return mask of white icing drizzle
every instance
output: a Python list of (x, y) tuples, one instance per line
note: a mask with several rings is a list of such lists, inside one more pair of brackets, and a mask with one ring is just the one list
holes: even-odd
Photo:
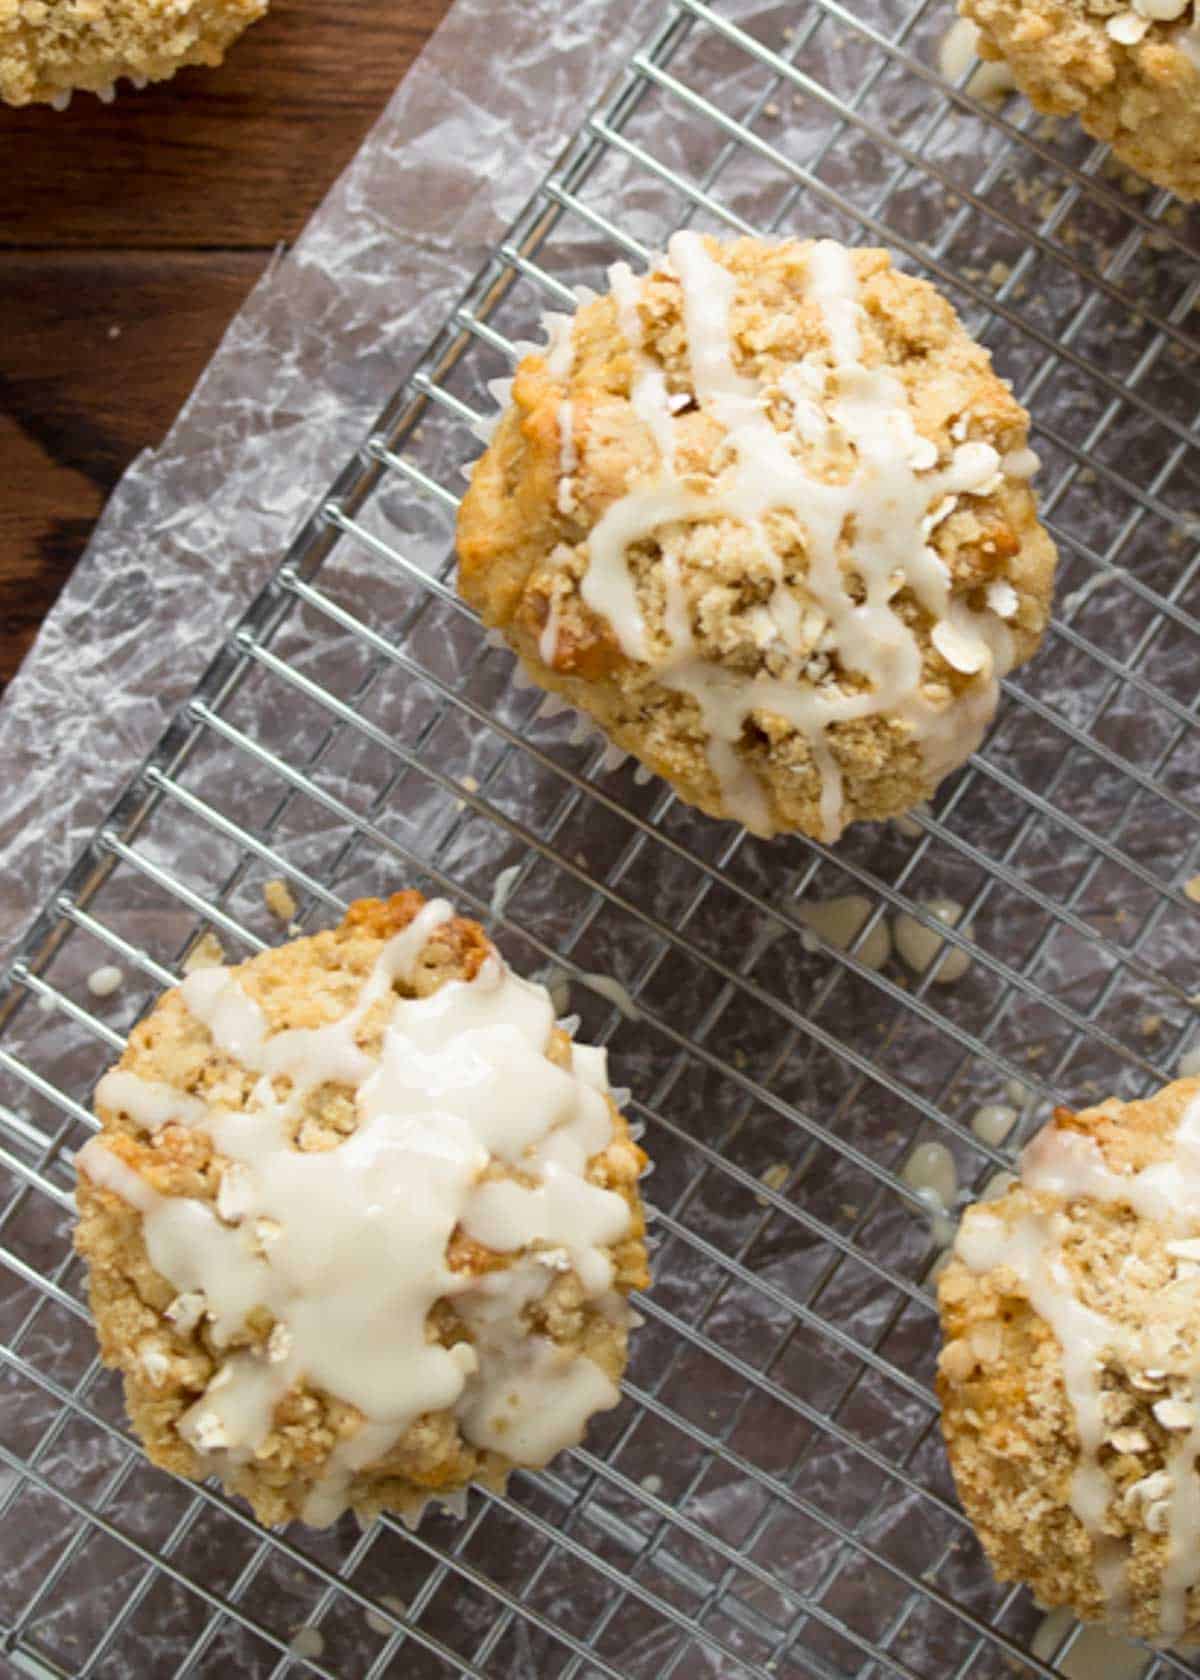
[[(1125, 1545), (1103, 1531), (1116, 1488), (1098, 1459), (1105, 1435), (1101, 1378), (1106, 1355), (1115, 1354), (1128, 1368), (1152, 1371), (1161, 1363), (1161, 1348), (1149, 1327), (1135, 1330), (1085, 1306), (1078, 1298), (1059, 1245), (1069, 1226), (1064, 1214), (1030, 1211), (1013, 1224), (978, 1206), (965, 1215), (955, 1247), (962, 1261), (976, 1273), (1009, 1266), (1017, 1275), (1035, 1312), (1049, 1325), (1060, 1345), (1064, 1386), (1075, 1417), (1081, 1456), (1071, 1487), (1070, 1506), (1093, 1539), (1096, 1572), (1113, 1620), (1119, 1622), (1128, 1598)], [(1176, 1236), (1166, 1247), (1189, 1266), (1193, 1250), (1200, 1249), (1200, 1104), (1200, 1097), (1187, 1106), (1175, 1132), (1172, 1158), (1129, 1174), (1110, 1169), (1094, 1139), (1050, 1124), (1026, 1147), (1020, 1160), (1024, 1188), (1068, 1202), (1083, 1199), (1130, 1206), (1141, 1218), (1166, 1225)], [(1160, 1589), (1160, 1628), (1165, 1640), (1177, 1639), (1188, 1626), (1187, 1597), (1200, 1580), (1200, 1375), (1192, 1375), (1190, 1404), (1167, 1400), (1155, 1409), (1163, 1425), (1174, 1430), (1159, 1491), (1164, 1499), (1163, 1529), (1169, 1543)]]
[[(774, 832), (768, 800), (738, 748), (746, 721), (756, 710), (778, 714), (805, 736), (820, 776), (824, 837), (834, 840), (843, 827), (842, 775), (826, 734), (833, 724), (888, 712), (905, 722), (919, 742), (932, 779), (942, 776), (974, 749), (994, 709), (997, 677), (1012, 663), (1011, 638), (999, 614), (975, 613), (951, 599), (947, 569), (926, 538), (960, 495), (989, 495), (1003, 480), (1000, 456), (985, 442), (961, 441), (943, 467), (932, 444), (916, 432), (903, 386), (890, 369), (862, 364), (857, 280), (850, 252), (829, 241), (817, 242), (808, 256), (808, 294), (820, 305), (830, 349), (809, 355), (779, 383), (792, 406), (795, 440), (818, 447), (840, 437), (851, 445), (858, 465), (847, 483), (829, 484), (811, 475), (766, 415), (767, 386), (736, 371), (729, 324), (737, 280), (693, 233), (676, 233), (670, 241), (668, 269), (680, 280), (695, 400), (727, 430), (729, 464), (704, 494), (674, 476), (674, 410), (661, 369), (644, 353), (637, 305), (643, 285), (621, 264), (610, 275), (619, 321), (635, 361), (631, 405), (656, 437), (662, 473), (611, 504), (591, 532), (581, 594), (593, 611), (607, 619), (626, 656), (652, 665), (660, 681), (692, 697), (707, 729), (709, 759), (729, 811), (756, 833)], [(726, 517), (748, 531), (777, 574), (762, 626), (763, 638), (795, 649), (804, 615), (766, 538), (762, 520), (777, 508), (795, 511), (808, 535), (807, 588), (844, 668), (867, 677), (866, 689), (850, 691), (736, 672), (712, 663), (697, 651), (676, 545), (681, 524)], [(956, 668), (977, 676), (953, 702), (931, 699), (921, 692), (921, 647), (890, 601), (906, 585), (934, 619), (937, 644)], [(629, 546), (655, 536), (660, 544), (666, 605), (662, 647), (653, 645), (628, 559)], [(840, 553), (853, 528), (853, 562), (867, 593), (861, 604), (849, 593)]]
[[(538, 647), (539, 658), (548, 666), (553, 666), (556, 657), (561, 624), (562, 600), (556, 589), (550, 595), (546, 621), (540, 633)], [(569, 556), (570, 551), (561, 546), (552, 552), (551, 559), (560, 563)], [(557, 697), (548, 696), (538, 715), (554, 716), (554, 711), (548, 704), (551, 699), (557, 702)], [(558, 701), (558, 710), (570, 710), (569, 703)]]
[(261, 1057), (268, 1030), (266, 1018), (257, 1004), (247, 995), (223, 965), (214, 965), (189, 974), (180, 985), (180, 994), (189, 1011), (208, 1028), (217, 1048), (255, 1072), (264, 1072)]
[(1055, 1655), (1075, 1620), (1069, 1607), (1062, 1607), (1047, 1616), (1035, 1634), (1031, 1646), (1032, 1653), (1044, 1662), (1055, 1662), (1055, 1672), (1065, 1680), (1139, 1680), (1153, 1660), (1144, 1647), (1136, 1646), (1099, 1625), (1087, 1624), (1080, 1627), (1070, 1648), (1063, 1656)]
[(975, 1111), (971, 1121), (971, 1128), (975, 1135), (991, 1147), (998, 1148), (1004, 1141), (1018, 1120), (1015, 1108), (1005, 1104), (984, 1104)]
[(459, 1302), (459, 1310), (473, 1333), (475, 1349), (491, 1374), (491, 1382), (470, 1389), (460, 1410), (464, 1431), (476, 1444), (502, 1452), (518, 1462), (543, 1463), (559, 1449), (559, 1418), (563, 1415), (585, 1417), (618, 1404), (619, 1391), (594, 1361), (573, 1356), (545, 1337), (530, 1336), (517, 1339), (511, 1335), (512, 1300), (534, 1301), (546, 1290), (547, 1265), (523, 1259), (509, 1272), (483, 1280), (470, 1299)]
[(1005, 454), (1001, 462), (1002, 469), (1006, 476), (1019, 479), (1029, 479), (1039, 470), (1040, 460), (1036, 453), (1026, 445)]
[(1016, 614), (1019, 607), (1019, 598), (1013, 586), (1005, 580), (994, 580), (987, 585), (985, 591), (988, 607), (999, 617), (1005, 620), (1011, 620)]
[(552, 667), (556, 657), (561, 617), (561, 604), (557, 594), (551, 594), (546, 621), (540, 633), (538, 647), (539, 657), (545, 665)]
[(1114, 1618), (1119, 1618), (1127, 1598), (1123, 1548), (1103, 1533), (1103, 1523), (1116, 1489), (1097, 1458), (1105, 1436), (1100, 1381), (1103, 1355), (1119, 1333), (1116, 1325), (1076, 1300), (1052, 1219), (1033, 1213), (1011, 1227), (995, 1214), (974, 1207), (964, 1217), (954, 1249), (973, 1271), (987, 1271), (1003, 1265), (1016, 1273), (1035, 1312), (1047, 1323), (1060, 1345), (1064, 1389), (1074, 1415), (1080, 1446), (1080, 1462), (1072, 1478), (1069, 1499), (1071, 1508), (1092, 1539), (1095, 1572)]
[(1131, 46), (1138, 44), (1151, 29), (1151, 20), (1132, 11), (1117, 14), (1106, 19), (1105, 24), (1106, 34), (1120, 45)]
[(155, 1132), (170, 1121), (193, 1124), (207, 1112), (203, 1103), (163, 1082), (147, 1081), (120, 1069), (113, 1069), (102, 1077), (96, 1086), (95, 1097), (97, 1103), (110, 1109), (124, 1111), (144, 1130)]
[(495, 881), (489, 907), (492, 914), (498, 917), (504, 913), (522, 866), (518, 863), (510, 866), (499, 872)]
[[(814, 934), (839, 950), (845, 951), (849, 949), (865, 924), (873, 908), (871, 901), (863, 894), (849, 894), (813, 903), (802, 902), (796, 906), (797, 917), (811, 933), (806, 932), (800, 936), (805, 949), (814, 951), (820, 948)], [(865, 967), (878, 971), (890, 957), (892, 943), (886, 920), (880, 917), (854, 955)]]
[(628, 1019), (635, 1021), (640, 1019), (641, 1012), (633, 1000), (627, 988), (614, 977), (600, 973), (581, 972), (576, 976), (580, 983), (593, 992), (613, 1003), (620, 1013)]
[(547, 335), (546, 364), (549, 375), (555, 380), (566, 380), (570, 374), (574, 360), (573, 316), (559, 312), (546, 312), (542, 318), (542, 325)]
[(1200, 1477), (1197, 1473), (1197, 1458), (1200, 1453), (1200, 1381), (1193, 1377), (1191, 1391), (1192, 1426), (1173, 1441), (1167, 1455), (1166, 1470), (1171, 1482), (1167, 1511), (1168, 1556), (1163, 1572), (1160, 1591), (1160, 1627), (1166, 1638), (1178, 1638), (1187, 1628), (1187, 1594), (1200, 1580)]
[[(948, 30), (939, 47), (938, 59), (940, 72), (947, 80), (957, 83), (978, 56), (979, 33), (976, 25), (969, 19), (959, 17)], [(965, 91), (973, 97), (982, 100), (998, 100), (1015, 88), (1012, 72), (1006, 64), (984, 61), (979, 63), (967, 82)]]
[(574, 511), (576, 504), (574, 475), (579, 462), (574, 439), (574, 412), (572, 402), (563, 400), (558, 407), (559, 453), (559, 475), (557, 495), (557, 505), (560, 512), (568, 515)]
[[(671, 266), (681, 284), (693, 388), (700, 403), (726, 398), (746, 404), (748, 416), (752, 417), (759, 393), (758, 381), (738, 375), (734, 366), (730, 327), (730, 316), (738, 285), (734, 274), (711, 257), (700, 235), (680, 233), (673, 236), (668, 245)], [(825, 305), (819, 245), (810, 264), (810, 291)], [(837, 336), (841, 298), (825, 313), (831, 335)]]
[(667, 390), (664, 371), (643, 349), (643, 333), (638, 308), (642, 287), (627, 264), (617, 263), (609, 270), (609, 278), (622, 334), (630, 348), (634, 363), (631, 403), (635, 413), (647, 426), (654, 438), (662, 458), (662, 467), (668, 475), (674, 470), (675, 442), (671, 403)]
[(925, 1142), (917, 1146), (908, 1157), (901, 1174), (903, 1181), (919, 1192), (929, 1191), (942, 1213), (952, 1208), (958, 1196), (957, 1166), (953, 1156), (946, 1146), (937, 1142)]
[[(537, 1464), (580, 1437), (590, 1412), (617, 1403), (617, 1388), (590, 1359), (529, 1335), (520, 1315), (546, 1288), (556, 1266), (575, 1270), (584, 1293), (616, 1317), (624, 1313), (606, 1249), (630, 1228), (624, 1199), (585, 1180), (587, 1162), (613, 1138), (604, 1050), (574, 1045), (568, 1070), (547, 1060), (555, 1013), (550, 995), (490, 955), (472, 983), (451, 982), (419, 1001), (392, 995), (393, 980), (406, 976), (450, 907), (436, 900), (385, 945), (350, 1012), (328, 1027), (275, 1032), (229, 969), (201, 970), (181, 986), (182, 998), (221, 1050), (261, 1077), (244, 1112), (230, 1112), (119, 1070), (102, 1080), (97, 1097), (152, 1132), (170, 1120), (205, 1129), (227, 1165), (215, 1203), (157, 1193), (95, 1137), (78, 1153), (85, 1175), (140, 1209), (149, 1261), (178, 1291), (176, 1323), (207, 1313), (216, 1345), (227, 1345), (254, 1308), (268, 1308), (276, 1325), (264, 1351), (232, 1353), (178, 1427), (198, 1451), (245, 1462), (266, 1438), (279, 1399), (302, 1380), (359, 1408), (363, 1426), (336, 1449), (304, 1512), (307, 1521), (328, 1523), (344, 1508), (353, 1474), (383, 1456), (421, 1413), (453, 1406), (466, 1438)], [(299, 1150), (290, 1141), (309, 1095), (328, 1082), (353, 1089), (358, 1127), (334, 1148)], [(500, 1253), (530, 1252), (511, 1265), (479, 1279), (447, 1266), (447, 1243), (458, 1229)], [(426, 1318), (438, 1298), (451, 1298), (474, 1340), (448, 1349), (426, 1339)], [(378, 1058), (355, 1042), (367, 1013), (383, 1001), (388, 1009)], [(488, 1168), (517, 1168), (520, 1182)]]
[(94, 996), (102, 998), (107, 997), (118, 991), (124, 980), (123, 972), (114, 965), (102, 965), (91, 972), (87, 978), (87, 986), (90, 993)]
[(1021, 1160), (1021, 1179), (1031, 1189), (1045, 1191), (1065, 1199), (1088, 1198), (1108, 1203), (1124, 1203), (1148, 1221), (1171, 1221), (1200, 1231), (1200, 1098), (1188, 1105), (1175, 1131), (1173, 1158), (1128, 1175), (1110, 1170), (1093, 1139), (1051, 1125), (1043, 1129), (1024, 1150)]

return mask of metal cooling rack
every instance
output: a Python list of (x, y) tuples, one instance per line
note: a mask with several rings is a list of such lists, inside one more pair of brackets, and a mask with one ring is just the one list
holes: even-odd
[[(1070, 1675), (1074, 1627), (1030, 1651), (1041, 1617), (1024, 1593), (994, 1584), (955, 1502), (937, 1433), (930, 1271), (938, 1239), (900, 1169), (917, 1140), (948, 1144), (966, 1196), (1011, 1162), (969, 1126), (979, 1103), (1015, 1100), (1025, 1138), (1051, 1098), (1145, 1091), (1172, 1073), (1192, 1031), (1197, 909), (1182, 889), (1199, 869), (1195, 650), (1200, 602), (1194, 235), (1167, 198), (1125, 180), (1075, 128), (1047, 126), (1018, 102), (986, 111), (931, 70), (947, 10), (899, 0), (770, 8), (674, 0), (476, 281), (30, 934), (13, 975), (0, 1050), (0, 1674), (75, 1675), (561, 1676), (565, 1680), (767, 1677)], [(292, 884), (302, 928), (328, 924), (352, 896), (419, 883), (489, 921), (514, 964), (570, 986), (586, 1035), (607, 1042), (655, 1161), (656, 1269), (621, 1406), (543, 1475), (516, 1475), (506, 1498), (473, 1494), (467, 1519), (266, 1533), (221, 1493), (151, 1471), (130, 1439), (115, 1379), (98, 1365), (70, 1240), (72, 1153), (88, 1133), (91, 1083), (206, 929), (236, 958), (280, 937), (260, 891), (276, 875)], [(1060, 610), (1040, 658), (1012, 678), (988, 745), (913, 824), (854, 832), (834, 851), (797, 840), (765, 844), (696, 815), (540, 704), (452, 593), (450, 547), (456, 492), (491, 379), (510, 370), (514, 343), (618, 254), (638, 260), (680, 224), (882, 241), (943, 286), (1035, 413), (1044, 510), (1062, 548)], [(952, 987), (857, 958), (874, 924), (939, 893), (963, 903), (970, 971)], [(796, 905), (851, 890), (870, 899), (872, 917), (849, 952), (813, 947)], [(85, 977), (106, 962), (126, 971), (121, 991), (97, 1001)], [(627, 988), (626, 1012), (585, 982), (600, 973)], [(490, 909), (497, 875), (516, 868), (502, 910)], [(1188, 1672), (1165, 1655), (1147, 1673)]]

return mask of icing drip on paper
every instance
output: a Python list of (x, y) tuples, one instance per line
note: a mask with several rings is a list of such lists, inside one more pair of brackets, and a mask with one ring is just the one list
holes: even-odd
[[(206, 1312), (216, 1345), (227, 1346), (256, 1308), (270, 1311), (275, 1327), (263, 1350), (233, 1352), (180, 1423), (180, 1432), (199, 1451), (246, 1462), (269, 1434), (278, 1401), (301, 1380), (358, 1408), (364, 1422), (334, 1453), (305, 1510), (306, 1521), (329, 1522), (344, 1508), (353, 1473), (382, 1457), (420, 1414), (453, 1406), (466, 1437), (522, 1462), (579, 1440), (590, 1412), (617, 1403), (618, 1389), (591, 1360), (531, 1335), (520, 1316), (560, 1269), (574, 1270), (585, 1295), (620, 1315), (607, 1248), (629, 1231), (629, 1211), (622, 1197), (586, 1181), (587, 1164), (613, 1137), (604, 1051), (574, 1045), (568, 1069), (547, 1060), (555, 1012), (546, 989), (518, 978), (493, 954), (470, 983), (455, 981), (416, 1001), (392, 993), (451, 909), (435, 900), (384, 946), (351, 1011), (329, 1027), (272, 1032), (263, 1011), (224, 967), (199, 971), (180, 987), (187, 1009), (207, 1027), (217, 1048), (260, 1077), (245, 1112), (226, 1111), (118, 1069), (101, 1080), (96, 1097), (153, 1132), (169, 1121), (204, 1129), (227, 1162), (215, 1202), (158, 1194), (96, 1137), (78, 1153), (82, 1172), (140, 1209), (149, 1261), (179, 1293), (175, 1322)], [(304, 1152), (290, 1141), (309, 1095), (328, 1082), (352, 1089), (358, 1126), (334, 1148)], [(481, 1278), (451, 1269), (446, 1248), (458, 1229), (494, 1251), (528, 1255)], [(451, 1299), (473, 1339), (448, 1348), (426, 1338), (426, 1318), (438, 1298)], [(356, 1035), (372, 1008), (388, 1008), (378, 1057), (360, 1048)]]
[[(961, 495), (989, 495), (1003, 480), (1000, 456), (985, 442), (961, 441), (943, 466), (933, 445), (916, 432), (903, 386), (892, 370), (862, 363), (861, 307), (851, 253), (827, 240), (813, 246), (808, 257), (808, 295), (819, 305), (829, 349), (810, 353), (773, 388), (736, 371), (730, 322), (737, 278), (710, 255), (700, 235), (679, 232), (669, 242), (669, 267), (680, 283), (695, 401), (726, 430), (728, 463), (704, 493), (675, 476), (675, 413), (662, 368), (645, 353), (638, 304), (643, 285), (621, 264), (610, 273), (618, 319), (634, 360), (631, 405), (657, 442), (662, 471), (609, 506), (590, 534), (582, 597), (608, 623), (627, 657), (650, 665), (661, 682), (690, 696), (705, 722), (710, 763), (730, 812), (756, 833), (774, 831), (768, 800), (739, 748), (746, 723), (758, 710), (777, 714), (804, 735), (821, 779), (820, 809), (825, 838), (836, 838), (844, 824), (841, 770), (828, 735), (832, 725), (888, 713), (908, 725), (935, 780), (961, 761), (979, 740), (995, 707), (997, 677), (1012, 663), (1011, 638), (995, 611), (973, 612), (951, 598), (949, 574), (927, 537)], [(792, 510), (807, 534), (807, 594), (827, 627), (820, 647), (867, 684), (857, 688), (734, 671), (707, 659), (697, 646), (678, 553), (682, 525), (723, 518), (741, 526), (775, 575), (763, 617), (762, 637), (799, 656), (803, 614), (762, 523), (775, 510)], [(921, 646), (891, 602), (906, 587), (934, 620), (933, 641), (948, 663), (977, 680), (953, 700), (932, 700), (922, 692)], [(767, 402), (783, 395), (793, 408), (791, 440), (811, 448), (848, 443), (856, 465), (847, 483), (826, 483), (811, 474), (767, 416)], [(629, 560), (630, 546), (653, 539), (658, 543), (666, 599), (661, 638), (651, 637)], [(842, 552), (852, 531), (852, 563), (866, 591), (858, 603), (847, 587)]]

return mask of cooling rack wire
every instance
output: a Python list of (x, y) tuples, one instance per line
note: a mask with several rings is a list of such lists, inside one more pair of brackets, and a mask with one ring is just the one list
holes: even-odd
[[(981, 1191), (1060, 1095), (1136, 1094), (1171, 1076), (1193, 1030), (1196, 851), (1195, 640), (1200, 603), (1194, 235), (1170, 200), (1127, 179), (1071, 125), (1046, 125), (1018, 101), (986, 110), (932, 69), (947, 8), (898, 0), (768, 7), (675, 0), (583, 126), (373, 432), (318, 510), (33, 930), (11, 977), (0, 1044), (0, 1672), (25, 1675), (432, 1677), (973, 1677), (1080, 1673), (1072, 1623), (1048, 1637), (1027, 1594), (992, 1583), (955, 1500), (937, 1436), (931, 1272), (940, 1238), (901, 1169), (918, 1141), (948, 1146), (964, 1196)], [(72, 1154), (90, 1131), (89, 1089), (136, 1019), (207, 931), (236, 959), (282, 936), (261, 895), (272, 877), (289, 883), (302, 929), (329, 924), (350, 897), (416, 883), (485, 918), (514, 964), (568, 988), (585, 1036), (606, 1042), (654, 1161), (655, 1275), (620, 1407), (542, 1475), (516, 1475), (506, 1497), (472, 1495), (467, 1519), (267, 1533), (217, 1490), (190, 1488), (146, 1466), (129, 1436), (115, 1380), (98, 1366), (70, 1242)], [(987, 746), (913, 823), (853, 833), (834, 851), (797, 840), (767, 845), (689, 811), (527, 690), (452, 593), (451, 531), (462, 465), (518, 342), (619, 255), (639, 262), (676, 226), (821, 234), (888, 246), (945, 289), (1034, 413), (1044, 512), (1063, 553), (1057, 615), (1041, 656), (1011, 679)], [(860, 960), (877, 925), (945, 894), (965, 910), (946, 942), (971, 958), (953, 986)], [(868, 901), (869, 919), (845, 952), (806, 935), (796, 905), (850, 892)], [(970, 1117), (996, 1101), (1021, 1113), (1004, 1147), (980, 1141)], [(99, 964), (124, 970), (121, 989), (97, 1000), (85, 982)], [(1175, 1656), (1146, 1657), (1147, 1676), (1190, 1672)]]

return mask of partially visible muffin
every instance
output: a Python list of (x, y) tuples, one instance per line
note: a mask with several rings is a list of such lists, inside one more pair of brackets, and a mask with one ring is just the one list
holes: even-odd
[(1139, 1102), (1108, 1101), (1076, 1115), (1062, 1108), (1022, 1156), (1020, 1182), (998, 1200), (968, 1208), (938, 1292), (945, 1342), (938, 1367), (944, 1434), (960, 1497), (999, 1579), (1028, 1583), (1041, 1603), (1169, 1645), (1200, 1640), (1200, 1080), (1186, 1078)]
[(593, 717), (612, 740), (670, 782), (688, 802), (765, 835), (794, 830), (832, 841), (855, 818), (885, 818), (915, 806), (977, 746), (997, 703), (997, 677), (1034, 652), (1047, 619), (1056, 552), (1036, 518), (1027, 416), (934, 288), (893, 269), (887, 253), (808, 241), (716, 240), (679, 232), (643, 279), (616, 265), (609, 295), (585, 301), (548, 350), (520, 363), (508, 407), (474, 473), (458, 519), (459, 588), (487, 624), (502, 631), (532, 678)]
[(119, 76), (139, 82), (169, 78), (184, 65), (218, 65), (235, 39), (267, 10), (268, 0), (0, 0), (0, 99), (13, 107), (41, 101), (65, 105), (74, 91), (89, 91), (108, 99)]
[(95, 1093), (102, 1131), (78, 1152), (79, 1249), (86, 1263), (103, 1360), (123, 1371), (129, 1416), (152, 1461), (188, 1478), (216, 1474), (266, 1522), (327, 1523), (348, 1507), (365, 1516), (388, 1508), (414, 1521), (429, 1498), (449, 1499), (473, 1481), (499, 1488), (514, 1465), (537, 1466), (580, 1438), (591, 1414), (617, 1404), (630, 1321), (626, 1296), (648, 1282), (637, 1177), (646, 1163), (609, 1095), (603, 1051), (571, 1043), (544, 989), (512, 975), (478, 926), (412, 892), (354, 904), (339, 928), (262, 953), (233, 969), (201, 969), (161, 999)]
[(979, 54), (986, 60), (1006, 62), (1019, 88), (1038, 109), (1051, 114), (1077, 117), (1087, 132), (1111, 145), (1116, 156), (1144, 177), (1188, 200), (1200, 197), (1200, 34), (1188, 0), (985, 0), (960, 0), (960, 12), (979, 26)]

